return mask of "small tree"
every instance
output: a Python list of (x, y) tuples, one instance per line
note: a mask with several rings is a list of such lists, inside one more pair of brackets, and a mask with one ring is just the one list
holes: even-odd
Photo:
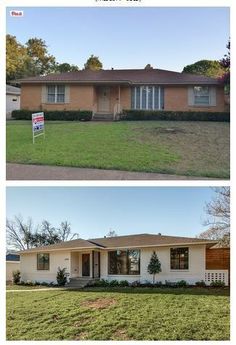
[(161, 262), (159, 260), (157, 255), (155, 251), (154, 251), (151, 257), (150, 261), (148, 265), (148, 269), (147, 267), (148, 273), (149, 273), (153, 275), (153, 285), (155, 282), (155, 275), (161, 272), (162, 271), (161, 268)]
[(13, 284), (17, 284), (16, 285), (20, 283), (21, 275), (20, 276), (20, 271), (18, 270), (14, 271), (13, 270), (12, 277)]
[(56, 275), (57, 282), (59, 286), (65, 286), (65, 285), (67, 282), (66, 268), (62, 268), (62, 269), (59, 267), (58, 266), (57, 277)]

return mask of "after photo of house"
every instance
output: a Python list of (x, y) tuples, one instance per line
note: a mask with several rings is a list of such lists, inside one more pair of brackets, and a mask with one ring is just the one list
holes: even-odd
[(230, 340), (230, 303), (229, 299), (230, 271), (230, 187), (25, 187), (7, 187), (7, 250), (18, 257), (17, 267), (12, 273), (11, 280), (7, 275), (7, 340), (222, 340)]
[[(11, 104), (7, 116), (7, 180), (195, 180), (230, 179), (229, 143), (230, 139), (230, 52), (229, 7), (149, 7), (137, 8), (21, 7), (22, 15), (19, 19), (12, 15), (12, 8), (6, 8), (7, 27), (6, 42), (6, 72), (7, 88), (18, 88), (20, 95), (20, 104)], [(32, 135), (42, 130), (44, 135), (32, 141)], [(40, 126), (32, 116), (40, 113)], [(52, 32), (51, 27), (57, 27), (57, 36)], [(43, 18), (43, 27), (39, 19)], [(221, 22), (221, 31), (217, 29)], [(107, 32), (101, 35), (97, 32)], [(66, 22), (66, 26), (60, 24)]]

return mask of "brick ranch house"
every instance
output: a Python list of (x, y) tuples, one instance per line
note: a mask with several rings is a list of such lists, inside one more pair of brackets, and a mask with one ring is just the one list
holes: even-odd
[(30, 249), (20, 252), (20, 268), (22, 281), (56, 282), (56, 276), (58, 267), (66, 269), (69, 286), (81, 286), (96, 279), (115, 280), (126, 280), (130, 282), (139, 281), (141, 282), (152, 281), (152, 276), (148, 273), (147, 268), (153, 251), (156, 252), (161, 263), (162, 272), (157, 275), (156, 280), (165, 283), (166, 280), (173, 282), (184, 280), (191, 284), (195, 284), (198, 281), (204, 280), (208, 286), (213, 281), (221, 280), (228, 286), (229, 268), (229, 252), (225, 253), (222, 249), (216, 248), (216, 253), (214, 248), (216, 241), (193, 238), (167, 236), (152, 234), (139, 234), (137, 235), (119, 236), (110, 238), (78, 239), (47, 246)]
[(106, 115), (115, 118), (123, 109), (181, 111), (194, 111), (221, 112), (225, 111), (224, 88), (219, 80), (203, 76), (176, 72), (158, 69), (138, 69), (116, 70), (115, 69), (94, 71), (88, 70), (58, 74), (52, 74), (45, 76), (27, 78), (20, 80), (21, 86), (21, 109), (34, 110), (89, 110), (93, 112), (93, 117), (101, 115)]

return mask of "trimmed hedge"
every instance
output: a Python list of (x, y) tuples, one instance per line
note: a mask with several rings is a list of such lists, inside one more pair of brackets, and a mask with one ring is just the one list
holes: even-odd
[[(45, 120), (52, 121), (90, 121), (92, 118), (92, 111), (83, 110), (71, 111), (66, 111), (62, 110), (64, 111), (44, 111), (44, 116)], [(14, 110), (12, 113), (12, 117), (17, 120), (31, 120), (32, 118), (32, 113), (42, 112), (42, 110), (34, 110), (36, 111), (28, 110)]]
[(161, 120), (184, 121), (208, 121), (229, 122), (230, 120), (230, 114), (227, 112), (208, 112), (202, 111), (204, 112), (186, 111), (166, 111), (138, 110), (124, 110), (120, 116), (120, 120), (133, 121), (146, 120)]

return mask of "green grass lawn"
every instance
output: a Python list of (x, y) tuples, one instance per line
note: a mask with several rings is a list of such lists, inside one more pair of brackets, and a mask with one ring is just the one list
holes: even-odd
[(229, 289), (204, 289), (200, 288), (174, 289), (143, 289), (139, 288), (131, 289), (110, 289), (94, 288), (81, 291), (66, 291), (62, 290), (46, 291), (7, 292), (7, 340), (229, 340), (230, 334), (229, 317)]
[(37, 164), (94, 168), (147, 172), (167, 173), (171, 174), (212, 177), (229, 178), (229, 123), (211, 122), (157, 121), (123, 122), (100, 123), (94, 122), (46, 122), (46, 141), (41, 137), (36, 139), (35, 145), (32, 144), (31, 121), (8, 121), (7, 126), (7, 162)]

